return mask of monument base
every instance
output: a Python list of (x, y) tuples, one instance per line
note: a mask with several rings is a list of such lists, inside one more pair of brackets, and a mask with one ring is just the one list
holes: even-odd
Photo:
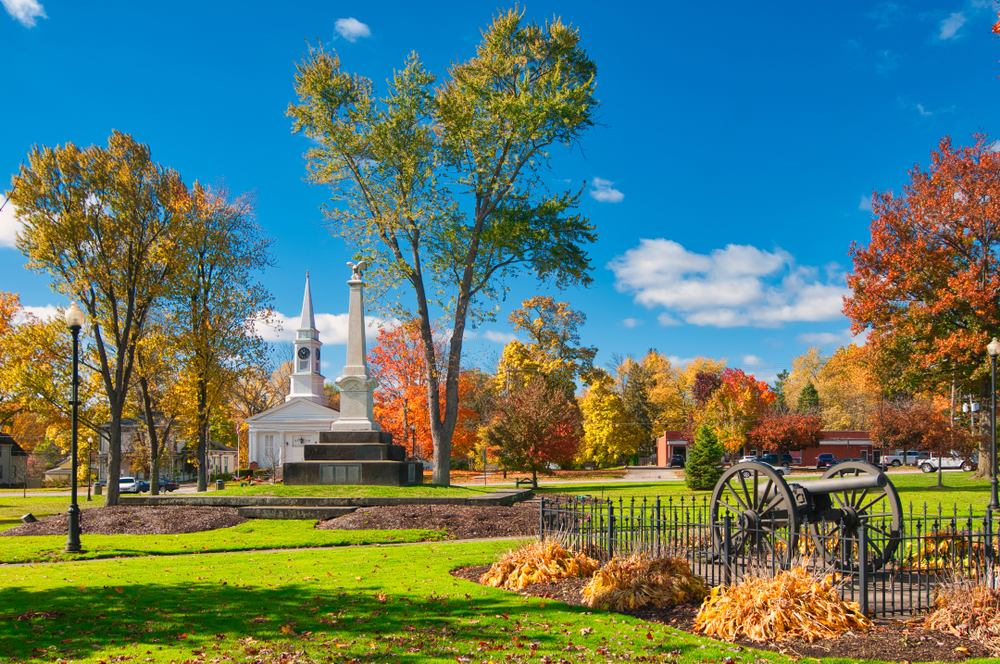
[(283, 467), (283, 482), (287, 485), (357, 485), (402, 486), (423, 484), (423, 467), (421, 463), (405, 461), (406, 451), (404, 446), (392, 445), (392, 434), (377, 431), (321, 432), (319, 443), (303, 446), (304, 461), (287, 463)]

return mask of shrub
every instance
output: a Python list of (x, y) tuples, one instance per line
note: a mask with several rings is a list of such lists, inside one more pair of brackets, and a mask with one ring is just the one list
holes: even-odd
[(547, 582), (567, 578), (589, 576), (598, 568), (598, 561), (566, 548), (557, 541), (539, 541), (508, 551), (484, 574), (480, 577), (480, 582), (491, 587), (513, 590), (519, 590), (530, 584)]
[(671, 557), (654, 558), (648, 554), (641, 553), (625, 557), (615, 557), (596, 572), (583, 591), (584, 602), (591, 607), (619, 611), (651, 605), (657, 608), (701, 600), (709, 593), (702, 579), (693, 574), (687, 562), (681, 558)]
[(685, 466), (685, 482), (688, 488), (695, 490), (710, 490), (715, 486), (724, 471), (721, 462), (724, 450), (715, 433), (709, 426), (703, 424), (697, 431), (693, 442), (688, 448), (687, 458)]
[(959, 637), (971, 639), (989, 649), (995, 657), (1000, 655), (1000, 589), (991, 587), (984, 583), (974, 583), (956, 578), (942, 589), (935, 600), (936, 610), (924, 620), (924, 627), (949, 633)]
[(740, 583), (726, 588), (714, 588), (703, 604), (695, 620), (694, 631), (729, 641), (743, 637), (755, 642), (776, 641), (798, 637), (811, 642), (818, 638), (831, 638), (849, 630), (866, 631), (872, 624), (861, 612), (857, 603), (842, 600), (838, 594), (833, 573), (819, 578), (802, 567), (797, 567), (769, 578), (763, 575), (745, 577)]

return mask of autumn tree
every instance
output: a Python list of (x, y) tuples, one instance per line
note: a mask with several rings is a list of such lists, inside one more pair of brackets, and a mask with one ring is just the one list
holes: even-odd
[(792, 410), (798, 410), (799, 401), (802, 392), (811, 383), (815, 389), (820, 374), (828, 359), (821, 348), (815, 347), (809, 347), (806, 352), (792, 359), (792, 369), (782, 385), (786, 406)]
[[(20, 300), (17, 294), (0, 291), (0, 366), (4, 366), (10, 361), (7, 354), (7, 345), (5, 341), (15, 327), (15, 318), (21, 310)], [(12, 392), (5, 389), (0, 389), (0, 431), (11, 424), (14, 417), (21, 409)]]
[(717, 378), (725, 368), (726, 361), (700, 357), (694, 359), (682, 367), (675, 367), (664, 355), (652, 349), (641, 361), (650, 376), (651, 384), (649, 391), (653, 418), (657, 431), (672, 428), (683, 428), (691, 419), (700, 406), (695, 395), (695, 386), (699, 373), (710, 374)]
[(815, 413), (820, 409), (821, 402), (819, 393), (814, 384), (810, 380), (802, 389), (799, 393), (797, 400), (797, 411), (802, 414)]
[[(1000, 335), (1000, 272), (996, 258), (1000, 249), (1000, 177), (1000, 152), (993, 151), (990, 138), (977, 133), (971, 146), (954, 146), (949, 137), (942, 139), (926, 170), (917, 165), (910, 172), (910, 182), (899, 196), (888, 190), (874, 195), (870, 245), (852, 244), (853, 273), (847, 276), (852, 295), (844, 302), (854, 333), (869, 332), (867, 340), (875, 373), (888, 390), (912, 393), (924, 390), (941, 391), (953, 381), (966, 391), (988, 373), (985, 348), (991, 337)], [(980, 472), (988, 472), (989, 448), (980, 449)]]
[[(384, 431), (392, 433), (397, 444), (402, 444), (426, 459), (433, 450), (433, 443), (427, 399), (426, 378), (420, 328), (416, 321), (408, 321), (396, 326), (385, 326), (379, 329), (375, 344), (369, 352), (368, 358), (372, 373), (380, 385), (374, 395), (374, 416)], [(478, 435), (478, 415), (468, 402), (470, 381), (460, 378), (460, 395), (464, 397), (459, 406), (459, 418), (453, 437), (454, 449), (467, 453), (474, 448)], [(434, 335), (440, 351), (448, 344), (441, 336)], [(441, 359), (446, 355), (441, 351), (435, 355)], [(447, 370), (442, 366), (439, 371)]]
[(586, 320), (586, 315), (571, 308), (568, 303), (560, 302), (549, 296), (535, 296), (524, 301), (521, 307), (511, 313), (508, 320), (516, 332), (525, 332), (529, 338), (527, 344), (515, 339), (505, 346), (496, 374), (496, 390), (501, 391), (509, 389), (512, 384), (527, 384), (535, 376), (541, 376), (550, 386), (561, 389), (569, 395), (576, 394), (576, 379), (586, 378), (593, 367), (593, 360), (597, 352), (597, 348), (581, 346), (580, 329)]
[(745, 448), (748, 442), (748, 433), (770, 412), (775, 396), (766, 383), (738, 369), (727, 368), (720, 377), (718, 386), (709, 392), (710, 396), (704, 402), (704, 408), (695, 419), (695, 426), (706, 424), (712, 428), (727, 451), (737, 452)]
[(622, 395), (616, 387), (614, 378), (603, 371), (595, 371), (588, 386), (579, 399), (579, 407), (583, 415), (584, 438), (578, 457), (579, 461), (592, 462), (599, 466), (605, 466), (621, 462), (624, 457), (635, 454), (641, 445), (647, 443), (647, 432), (635, 423), (628, 412)]
[[(595, 241), (594, 226), (573, 211), (583, 191), (550, 193), (542, 182), (552, 145), (574, 145), (594, 122), (596, 67), (581, 46), (578, 32), (557, 19), (542, 25), (526, 22), (520, 9), (497, 14), (471, 59), (453, 64), (439, 85), (414, 52), (393, 76), (385, 97), (377, 98), (371, 80), (342, 71), (337, 56), (315, 47), (298, 67), (295, 83), (298, 102), (287, 107), (294, 129), (317, 142), (307, 153), (309, 180), (331, 185), (334, 203), (325, 209), (332, 233), (343, 237), (368, 264), (373, 293), (390, 294), (402, 282), (412, 287), (415, 302), (411, 307), (398, 295), (384, 305), (399, 317), (419, 321), (434, 451), (434, 483), (448, 484), (450, 451), (459, 416), (462, 348), (467, 326), (492, 319), (512, 277), (527, 273), (561, 288), (592, 282), (586, 245)], [(431, 323), (439, 309), (450, 323), (446, 370), (441, 374)]]
[(197, 184), (189, 191), (185, 189), (174, 201), (175, 210), (185, 219), (181, 246), (184, 262), (175, 279), (171, 291), (173, 342), (183, 362), (179, 382), (188, 406), (187, 429), (197, 441), (198, 491), (207, 491), (207, 455), (213, 412), (223, 405), (246, 368), (266, 361), (267, 347), (257, 330), (259, 325), (268, 322), (271, 315), (269, 292), (257, 279), (257, 274), (274, 261), (270, 253), (271, 239), (264, 235), (254, 219), (254, 200), (248, 195), (232, 199), (224, 188), (208, 189)]
[(550, 464), (565, 465), (573, 459), (578, 449), (583, 432), (580, 411), (573, 399), (560, 388), (551, 386), (541, 377), (534, 377), (525, 384), (517, 386), (497, 396), (492, 406), (490, 419), (480, 432), (482, 440), (500, 460), (504, 467), (532, 473), (533, 484), (536, 488), (538, 471), (549, 472)]
[(822, 438), (823, 421), (820, 416), (813, 414), (796, 414), (773, 413), (763, 416), (747, 434), (748, 441), (761, 450), (773, 452), (779, 455), (789, 451), (800, 450), (819, 445)]
[(82, 150), (71, 143), (53, 148), (34, 146), (8, 195), (23, 225), (16, 245), (28, 259), (27, 268), (50, 275), (53, 289), (85, 308), (110, 416), (109, 444), (110, 456), (107, 505), (118, 504), (118, 479), (121, 468), (121, 423), (134, 368), (135, 351), (150, 311), (165, 294), (185, 257), (179, 245), (181, 220), (174, 210), (173, 200), (184, 188), (177, 174), (154, 163), (148, 147), (137, 142), (131, 136), (114, 131), (106, 147), (95, 146)]
[(871, 370), (867, 348), (850, 344), (838, 348), (825, 362), (816, 379), (816, 385), (825, 427), (832, 430), (867, 430), (882, 398), (882, 390)]

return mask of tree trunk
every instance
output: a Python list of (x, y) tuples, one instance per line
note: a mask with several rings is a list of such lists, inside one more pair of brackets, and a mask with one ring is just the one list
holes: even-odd
[(159, 474), (158, 470), (159, 452), (159, 447), (154, 415), (153, 416), (152, 402), (149, 392), (147, 379), (140, 376), (139, 381), (143, 404), (143, 411), (146, 423), (150, 447), (150, 493), (154, 496), (159, 495)]
[(106, 506), (119, 506), (119, 479), (121, 468), (121, 418), (122, 404), (115, 404), (111, 406), (109, 437), (109, 469), (108, 469)]
[(204, 380), (199, 381), (197, 398), (198, 436), (197, 459), (198, 466), (197, 485), (197, 492), (206, 492), (208, 480), (206, 463), (209, 431), (207, 405), (207, 386)]

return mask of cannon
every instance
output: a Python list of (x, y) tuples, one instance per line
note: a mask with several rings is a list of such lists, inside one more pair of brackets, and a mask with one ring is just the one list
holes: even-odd
[[(869, 571), (878, 570), (890, 560), (899, 546), (903, 525), (903, 513), (899, 496), (887, 475), (874, 465), (860, 461), (842, 462), (829, 468), (819, 480), (789, 482), (770, 465), (753, 461), (737, 464), (726, 470), (714, 488), (710, 506), (714, 545), (717, 553), (722, 553), (726, 545), (726, 516), (729, 515), (729, 553), (734, 556), (755, 553), (768, 555), (787, 566), (797, 557), (819, 553), (827, 563), (855, 568), (862, 552), (856, 550), (860, 532), (864, 528), (867, 544), (865, 555)], [(807, 538), (802, 532), (804, 525), (809, 529)]]

